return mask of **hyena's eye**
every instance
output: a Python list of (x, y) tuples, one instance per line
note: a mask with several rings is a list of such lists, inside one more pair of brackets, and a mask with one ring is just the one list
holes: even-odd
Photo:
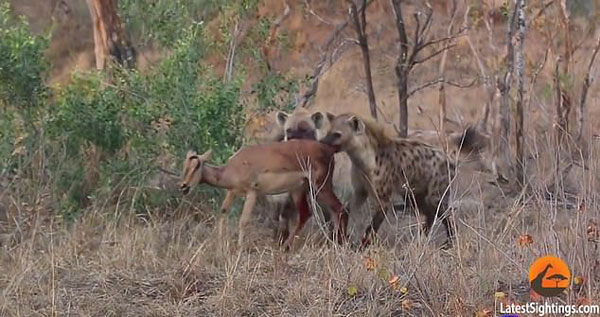
[(341, 133), (337, 132), (335, 132), (332, 134), (333, 138), (337, 139), (341, 138), (342, 134), (341, 136)]

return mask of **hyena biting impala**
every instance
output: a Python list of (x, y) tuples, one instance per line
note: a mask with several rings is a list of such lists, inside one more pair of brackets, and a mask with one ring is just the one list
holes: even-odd
[[(364, 248), (370, 243), (371, 235), (377, 232), (385, 216), (385, 212), (392, 207), (392, 199), (394, 195), (404, 195), (408, 201), (414, 202), (422, 215), (426, 216), (423, 230), (427, 235), (438, 215), (447, 232), (446, 248), (452, 246), (454, 231), (451, 215), (444, 215), (448, 209), (449, 186), (456, 173), (456, 166), (442, 150), (412, 139), (391, 138), (385, 134), (382, 127), (369, 120), (363, 119), (353, 114), (343, 114), (336, 116), (329, 114), (322, 118), (329, 126), (329, 132), (321, 141), (336, 148), (336, 150), (348, 153), (353, 165), (353, 173), (354, 201), (350, 210), (359, 207), (370, 195), (378, 207), (360, 242)], [(464, 137), (452, 141), (457, 143), (469, 139)], [(467, 130), (470, 134), (473, 130)]]
[[(301, 139), (308, 140), (318, 140), (326, 135), (327, 130), (320, 129), (314, 124), (322, 113), (312, 113), (303, 108), (298, 108), (290, 114), (282, 111), (276, 112), (276, 127), (271, 132), (272, 138), (271, 142), (295, 140)], [(289, 224), (295, 213), (295, 209), (288, 195), (285, 194), (266, 196), (266, 200), (274, 211), (272, 215), (275, 224), (274, 235), (280, 242), (282, 237), (287, 236)], [(342, 198), (351, 194), (351, 183), (347, 176), (350, 170), (351, 164), (348, 157), (345, 153), (335, 153), (335, 167), (333, 171), (333, 183), (334, 191), (338, 197)], [(326, 209), (323, 213), (324, 219), (331, 235), (333, 232), (333, 226), (330, 215), (332, 211)]]

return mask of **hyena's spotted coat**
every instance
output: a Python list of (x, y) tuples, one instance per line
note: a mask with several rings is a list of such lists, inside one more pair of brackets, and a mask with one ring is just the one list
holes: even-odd
[(454, 235), (454, 230), (451, 217), (445, 215), (441, 217), (448, 209), (448, 187), (455, 174), (455, 165), (442, 150), (415, 140), (392, 138), (385, 135), (382, 128), (374, 123), (352, 114), (335, 115), (327, 114), (331, 125), (330, 131), (322, 141), (335, 147), (340, 151), (345, 151), (351, 158), (353, 165), (354, 202), (351, 207), (355, 210), (370, 195), (378, 207), (362, 239), (362, 246), (370, 244), (370, 235), (376, 233), (385, 217), (385, 212), (392, 207), (392, 199), (394, 195), (405, 195), (408, 201), (413, 201), (427, 220), (423, 228), (426, 234), (431, 228), (437, 216), (439, 216), (448, 234), (448, 246), (451, 245)]

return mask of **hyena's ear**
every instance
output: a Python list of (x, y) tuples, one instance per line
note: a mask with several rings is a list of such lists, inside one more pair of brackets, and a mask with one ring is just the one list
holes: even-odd
[(331, 122), (335, 119), (335, 115), (329, 112), (326, 112), (327, 119)]
[(334, 121), (335, 115), (332, 114), (328, 112), (324, 113), (319, 111), (314, 113), (311, 117), (311, 118), (314, 123), (316, 128), (318, 129), (322, 128), (326, 120), (330, 122)]
[(311, 119), (314, 123), (316, 128), (318, 129), (322, 127), (323, 123), (324, 116), (322, 112), (316, 112), (311, 115)]
[(348, 123), (355, 134), (360, 134), (364, 133), (365, 128), (365, 124), (364, 123), (361, 119), (354, 115), (353, 115), (348, 119)]
[(276, 114), (276, 120), (278, 125), (282, 127), (284, 126), (289, 116), (286, 112), (280, 111), (279, 110)]

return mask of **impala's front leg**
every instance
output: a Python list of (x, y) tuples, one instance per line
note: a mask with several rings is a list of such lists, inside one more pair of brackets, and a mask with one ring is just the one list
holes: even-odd
[(242, 212), (239, 222), (238, 246), (242, 246), (245, 238), (245, 230), (249, 221), (254, 207), (256, 203), (257, 195), (256, 191), (248, 191), (247, 193)]
[(221, 206), (220, 211), (218, 226), (218, 236), (220, 240), (226, 239), (226, 221), (228, 216), (227, 213), (234, 201), (236, 197), (233, 191), (228, 190), (224, 199)]

